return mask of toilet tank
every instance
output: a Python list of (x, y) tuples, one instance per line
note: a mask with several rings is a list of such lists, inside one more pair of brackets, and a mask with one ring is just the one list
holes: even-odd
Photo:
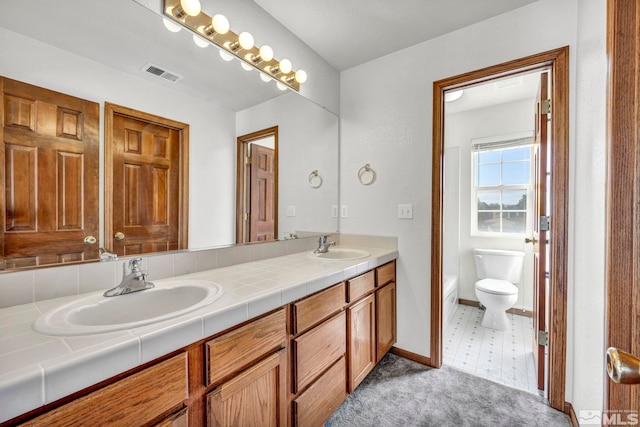
[(478, 279), (485, 279), (489, 278), (496, 279), (505, 280), (515, 284), (520, 282), (522, 275), (524, 256), (524, 252), (518, 251), (499, 250), (493, 249), (481, 249), (475, 248), (473, 251)]

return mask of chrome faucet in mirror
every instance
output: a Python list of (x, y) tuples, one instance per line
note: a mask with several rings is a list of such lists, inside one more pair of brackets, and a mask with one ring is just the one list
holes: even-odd
[(144, 290), (153, 288), (155, 284), (146, 281), (148, 273), (141, 270), (140, 265), (143, 259), (139, 257), (130, 260), (128, 264), (128, 272), (123, 263), (123, 279), (119, 285), (111, 289), (107, 290), (104, 294), (105, 297), (109, 297), (121, 295)]

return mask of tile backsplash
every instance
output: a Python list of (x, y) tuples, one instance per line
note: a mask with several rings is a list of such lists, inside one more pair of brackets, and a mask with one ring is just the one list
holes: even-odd
[[(59, 266), (20, 271), (0, 272), (0, 308), (4, 308), (54, 298), (108, 289), (117, 285), (122, 277), (123, 268), (128, 261), (129, 257), (111, 261)], [(286, 255), (317, 248), (317, 236), (304, 238), (272, 242), (160, 254), (143, 255), (143, 269), (148, 271), (150, 280), (168, 278), (238, 264)], [(397, 239), (393, 237), (350, 235), (332, 234), (331, 239), (344, 246), (359, 246), (397, 249)]]

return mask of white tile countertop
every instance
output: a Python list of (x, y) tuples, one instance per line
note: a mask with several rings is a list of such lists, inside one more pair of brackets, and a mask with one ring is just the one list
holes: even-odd
[(212, 304), (176, 318), (123, 331), (80, 336), (49, 336), (33, 331), (32, 325), (36, 318), (46, 311), (84, 296), (105, 292), (101, 291), (47, 300), (0, 309), (0, 423), (49, 403), (217, 333), (235, 325), (384, 264), (398, 257), (397, 249), (385, 248), (359, 247), (371, 253), (369, 257), (348, 261), (322, 261), (310, 258), (308, 251), (215, 269), (183, 276), (178, 278), (207, 280), (220, 284), (224, 290), (224, 295)]

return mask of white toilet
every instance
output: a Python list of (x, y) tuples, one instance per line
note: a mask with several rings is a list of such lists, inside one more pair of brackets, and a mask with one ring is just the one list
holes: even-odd
[(524, 256), (525, 252), (475, 248), (473, 251), (478, 279), (475, 285), (476, 296), (480, 302), (486, 309), (482, 322), (482, 326), (499, 330), (507, 330), (510, 324), (506, 311), (514, 305), (518, 298), (518, 289), (515, 284), (520, 282), (522, 275)]

